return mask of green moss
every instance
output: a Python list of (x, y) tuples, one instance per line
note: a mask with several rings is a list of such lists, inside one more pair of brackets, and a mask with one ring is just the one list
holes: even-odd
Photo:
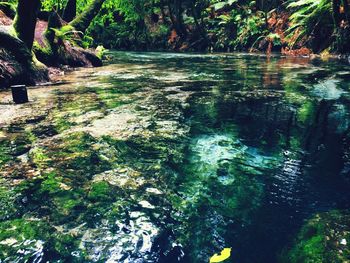
[(17, 239), (18, 241), (22, 241), (28, 239), (30, 239), (28, 240), (40, 238), (40, 229), (42, 230), (42, 234), (46, 232), (44, 230), (48, 228), (44, 222), (35, 221), (31, 221), (24, 219), (13, 219), (15, 220), (5, 221), (0, 223), (0, 240), (4, 240), (11, 237)]
[[(106, 219), (110, 222), (114, 222), (117, 220), (125, 220), (125, 210), (127, 210), (130, 204), (126, 198), (128, 195), (119, 188), (111, 185), (105, 181), (101, 181), (97, 182), (94, 182), (91, 186), (87, 196), (87, 205), (86, 210), (82, 216), (84, 222), (86, 222), (91, 227), (95, 227), (99, 225), (102, 219)], [(111, 229), (115, 228), (115, 224), (111, 224)]]
[(14, 131), (14, 133), (5, 134), (9, 137), (2, 140), (0, 140), (0, 167), (12, 160), (14, 160), (16, 156), (19, 156), (26, 153), (30, 150), (31, 146), (31, 134), (23, 130), (18, 130), (20, 131)]
[(30, 153), (30, 157), (32, 162), (39, 168), (43, 168), (47, 167), (48, 163), (50, 160), (50, 159), (46, 153), (45, 153), (44, 149), (37, 147), (33, 149), (32, 150)]
[(304, 225), (290, 249), (285, 249), (281, 257), (281, 262), (295, 263), (299, 262), (316, 263), (330, 262), (337, 263), (346, 262), (350, 255), (350, 246), (348, 242), (347, 245), (343, 245), (339, 242), (343, 239), (347, 240), (350, 235), (350, 227), (349, 220), (350, 216), (347, 212), (333, 211), (328, 213), (318, 214)]
[[(125, 96), (125, 86), (124, 89), (120, 90), (115, 88), (111, 88), (97, 89), (96, 92), (97, 95), (102, 107), (106, 109), (112, 109), (117, 108), (124, 105), (129, 104), (135, 101), (135, 99), (131, 99)], [(134, 90), (136, 89), (132, 88), (132, 92), (136, 91)]]
[(0, 141), (0, 168), (9, 161), (11, 160), (10, 152), (9, 143), (4, 141)]
[(80, 239), (71, 235), (67, 234), (63, 235), (55, 235), (53, 242), (53, 247), (56, 252), (60, 255), (60, 258), (71, 258), (72, 261), (69, 262), (75, 262), (77, 261), (72, 258), (71, 252), (72, 254), (72, 251), (79, 251), (78, 246), (79, 248)]
[(46, 176), (48, 177), (41, 183), (41, 187), (40, 191), (43, 192), (50, 194), (55, 194), (61, 191), (60, 186), (60, 184), (62, 180), (62, 178), (57, 176), (55, 173), (50, 173)]
[(86, 196), (84, 189), (71, 186), (69, 181), (65, 181), (65, 178), (54, 172), (51, 173), (42, 175), (42, 176), (33, 180), (28, 180), (23, 182), (16, 188), (16, 192), (28, 198), (28, 205), (24, 206), (27, 211), (36, 211), (38, 214), (47, 216), (53, 222), (58, 225), (74, 220), (79, 216), (80, 212), (79, 208), (84, 206), (84, 200)]
[(64, 138), (64, 144), (62, 148), (62, 151), (54, 154), (57, 155), (66, 155), (66, 154), (70, 155), (79, 154), (83, 154), (91, 149), (91, 144), (95, 143), (95, 139), (93, 137), (86, 133), (73, 133), (71, 134), (70, 134)]
[(109, 169), (111, 165), (108, 161), (100, 156), (100, 149), (98, 146), (98, 141), (88, 134), (86, 133), (72, 133), (53, 140), (50, 145), (43, 148), (38, 147), (32, 150), (30, 156), (32, 162), (42, 169), (54, 169), (66, 178), (69, 178), (79, 184), (83, 184), (92, 175)]
[(31, 143), (35, 143), (37, 141), (37, 137), (36, 136), (33, 132), (34, 131), (29, 130), (27, 133), (27, 137), (28, 139)]
[(38, 60), (48, 65), (50, 65), (54, 64), (55, 59), (54, 57), (54, 53), (49, 45), (42, 47), (38, 42), (34, 41), (33, 48), (33, 52)]
[(18, 194), (9, 186), (2, 180), (0, 180), (0, 221), (5, 220), (12, 218), (18, 214), (18, 206), (16, 203), (18, 196)]
[[(99, 150), (94, 148), (94, 144), (98, 142), (91, 136), (85, 133), (78, 133), (74, 134), (71, 134), (63, 139), (65, 143), (59, 147), (56, 152), (52, 153), (51, 158), (55, 160), (61, 160), (65, 163), (59, 163), (60, 168), (66, 169), (70, 169), (79, 170), (87, 175), (97, 173), (108, 169), (110, 165), (107, 160), (102, 160), (99, 156)], [(64, 165), (63, 167), (60, 165)]]
[(61, 133), (66, 130), (70, 129), (74, 124), (68, 121), (66, 117), (64, 116), (59, 116), (55, 118), (54, 123), (55, 127), (57, 131), (57, 132)]
[(106, 202), (111, 201), (112, 197), (111, 193), (111, 189), (110, 185), (106, 182), (105, 181), (101, 181), (101, 182), (94, 183), (91, 187), (91, 189), (88, 195), (89, 200), (93, 202)]
[(96, 49), (96, 55), (98, 58), (102, 60), (102, 59), (104, 55), (107, 50), (102, 46), (98, 46)]
[(31, 262), (31, 259), (41, 251), (40, 245), (38, 246), (38, 242), (43, 244), (45, 248), (45, 253), (55, 262), (61, 262), (63, 259), (68, 262), (78, 262), (71, 254), (72, 251), (79, 251), (79, 247), (80, 239), (69, 234), (63, 234), (55, 231), (55, 230), (46, 220), (32, 220), (21, 218), (0, 223), (0, 259), (5, 259), (9, 262)]
[(45, 241), (49, 239), (49, 235), (52, 231), (52, 229), (47, 222), (43, 221), (20, 219), (8, 220), (0, 223), (0, 259), (6, 259), (10, 262), (27, 262), (38, 251), (37, 242)]
[(301, 105), (297, 112), (298, 120), (299, 121), (304, 124), (305, 123), (310, 122), (309, 120), (314, 116), (315, 112), (315, 103), (314, 103), (311, 101), (306, 101), (305, 103)]
[(84, 196), (79, 190), (75, 189), (74, 190), (62, 192), (52, 198), (52, 202), (54, 206), (54, 208), (52, 211), (52, 220), (61, 224), (65, 222), (68, 222), (79, 216), (80, 212), (75, 209), (84, 205)]
[(289, 262), (303, 262), (316, 263), (320, 263), (324, 262), (325, 258), (324, 259), (325, 249), (325, 241), (323, 236), (321, 235), (316, 234), (316, 235), (310, 238), (300, 242), (294, 249), (293, 252), (291, 252), (289, 257), (291, 261)]

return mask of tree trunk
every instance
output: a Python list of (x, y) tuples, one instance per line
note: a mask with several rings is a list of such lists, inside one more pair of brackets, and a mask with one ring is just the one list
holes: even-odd
[(163, 1), (164, 0), (160, 0), (160, 2), (159, 3), (162, 16), (162, 20), (165, 25), (168, 25), (167, 16), (165, 10), (165, 5)]
[(77, 1), (75, 0), (68, 0), (67, 4), (64, 10), (63, 16), (63, 20), (65, 20), (67, 22), (71, 22), (76, 16)]
[(7, 32), (1, 28), (0, 29), (0, 40), (1, 38), (0, 48), (3, 48), (11, 52), (18, 61), (23, 64), (30, 64), (32, 60), (32, 55), (30, 51), (24, 42), (14, 36), (11, 35)]
[(344, 10), (347, 22), (350, 23), (350, 16), (349, 1), (347, 0), (343, 0)]
[(15, 17), (16, 13), (15, 7), (10, 3), (4, 2), (0, 2), (0, 9), (4, 14), (12, 19)]
[(178, 26), (184, 38), (186, 38), (187, 33), (186, 26), (185, 27), (182, 15), (183, 13), (182, 0), (177, 0), (176, 3), (176, 14)]
[(21, 39), (27, 46), (30, 51), (33, 45), (36, 24), (37, 20), (37, 16), (41, 6), (40, 0), (18, 0), (17, 12), (14, 23), (14, 28), (19, 39)]
[[(198, 18), (197, 10), (195, 5), (195, 1), (192, 1), (191, 4), (192, 4), (191, 6), (192, 16), (193, 16), (196, 27), (202, 38), (206, 41), (208, 41), (208, 39), (205, 28), (204, 28), (203, 24), (199, 23)], [(199, 11), (199, 15), (200, 17), (200, 13)]]
[(86, 30), (89, 26), (91, 22), (97, 15), (102, 7), (102, 6), (105, 1), (106, 0), (94, 0), (86, 9), (83, 13), (78, 16), (72, 21), (71, 20), (70, 25), (74, 27), (77, 31), (85, 32)]
[[(173, 26), (177, 34), (184, 40), (186, 37), (187, 33), (186, 28), (183, 23), (182, 16), (182, 11), (183, 13), (182, 6), (182, 1), (180, 0), (177, 0), (173, 1), (168, 1), (169, 15)], [(173, 3), (173, 7), (172, 5)]]
[[(8, 32), (1, 28), (0, 29), (0, 49), (2, 49), (2, 52), (10, 55), (6, 60), (7, 63), (0, 65), (0, 85), (3, 85), (4, 83), (11, 84), (28, 84), (32, 85), (39, 81), (46, 81), (49, 79), (48, 72), (47, 68), (36, 60), (35, 56), (33, 61), (33, 58), (31, 50), (29, 50), (26, 44), (18, 38), (12, 35)], [(6, 70), (6, 68), (11, 68), (10, 70)]]
[(335, 27), (336, 28), (338, 28), (340, 25), (341, 20), (340, 7), (340, 0), (333, 0), (332, 2), (333, 16)]
[(51, 52), (50, 57), (49, 55), (51, 61), (44, 61), (45, 63), (51, 65), (54, 60), (58, 58), (59, 54), (58, 53), (59, 48), (65, 44), (63, 43), (55, 43), (55, 31), (52, 29), (60, 29), (63, 25), (62, 20), (58, 14), (58, 13), (54, 11), (50, 15), (48, 21), (47, 29), (45, 33), (45, 37), (50, 47)]

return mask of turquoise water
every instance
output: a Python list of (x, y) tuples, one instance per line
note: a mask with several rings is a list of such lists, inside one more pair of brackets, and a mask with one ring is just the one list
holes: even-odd
[(227, 247), (233, 248), (229, 262), (340, 262), (350, 256), (350, 222), (349, 218), (350, 198), (350, 74), (349, 66), (337, 61), (327, 61), (245, 54), (219, 55), (110, 52), (105, 67), (78, 70), (63, 76), (61, 85), (30, 89), (31, 103), (21, 106), (10, 105), (8, 92), (0, 93), (0, 106), (3, 111), (0, 123), (0, 164), (2, 177), (0, 183), (0, 262), (209, 262), (209, 257)]

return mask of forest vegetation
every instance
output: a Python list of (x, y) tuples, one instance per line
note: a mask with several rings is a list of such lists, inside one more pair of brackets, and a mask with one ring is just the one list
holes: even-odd
[[(102, 47), (110, 49), (129, 50), (162, 50), (185, 51), (216, 51), (220, 52), (241, 51), (279, 52), (289, 55), (309, 55), (313, 53), (327, 54), (332, 53), (346, 54), (350, 51), (349, 36), (350, 9), (348, 0), (258, 0), (254, 1), (234, 0), (137, 0), (128, 1), (118, 0), (35, 0), (26, 1), (9, 0), (0, 2), (0, 32), (1, 85), (8, 83), (16, 83), (18, 78), (27, 83), (48, 79), (46, 66), (57, 67), (63, 65), (76, 66), (98, 66), (102, 63), (88, 48)], [(8, 60), (12, 60), (22, 65), (8, 66)]]

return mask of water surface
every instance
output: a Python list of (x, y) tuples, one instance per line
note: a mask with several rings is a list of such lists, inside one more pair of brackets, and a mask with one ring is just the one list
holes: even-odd
[[(316, 216), (335, 211), (346, 216), (350, 207), (350, 67), (339, 62), (244, 54), (220, 55), (111, 52), (104, 68), (79, 69), (64, 76), (62, 85), (30, 88), (31, 103), (24, 105), (11, 105), (9, 92), (0, 92), (0, 165), (1, 169), (0, 190), (0, 262), (208, 262), (210, 256), (226, 247), (232, 247), (232, 256), (228, 262), (280, 262), (284, 252), (291, 248), (303, 225)], [(336, 239), (349, 232), (350, 222), (346, 222), (344, 230)]]

